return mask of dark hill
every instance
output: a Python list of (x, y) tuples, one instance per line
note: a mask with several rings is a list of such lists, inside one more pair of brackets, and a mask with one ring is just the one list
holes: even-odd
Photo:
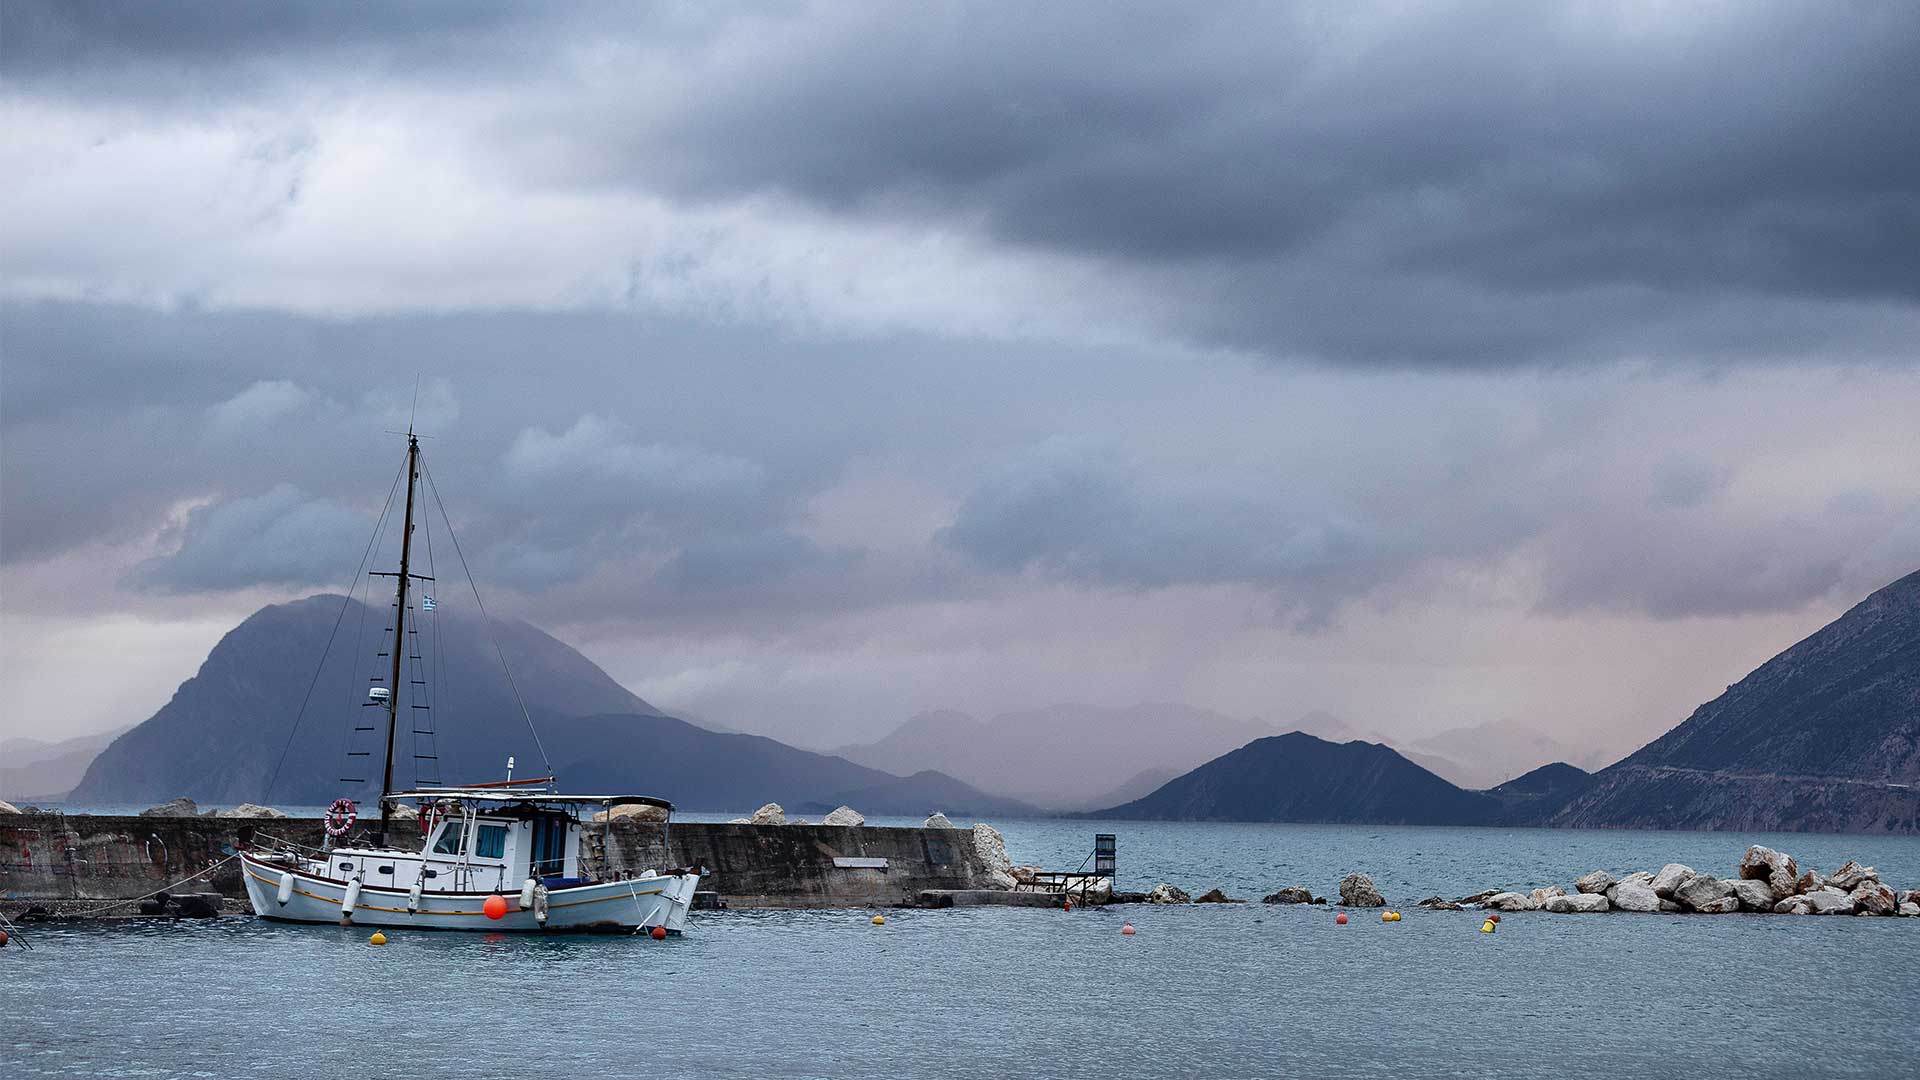
[(1663, 736), (1594, 776), (1590, 786), (1551, 815), (1546, 823), (1563, 826), (1902, 832), (1920, 831), (1920, 572), (1884, 587), (1817, 632), (1768, 661)]
[(1574, 791), (1586, 786), (1592, 774), (1565, 762), (1553, 762), (1538, 767), (1491, 789), (1492, 794), (1539, 796)]
[(1255, 740), (1166, 783), (1146, 797), (1090, 815), (1098, 817), (1167, 820), (1397, 824), (1483, 824), (1499, 819), (1500, 803), (1486, 794), (1463, 790), (1411, 762), (1386, 746), (1356, 740), (1338, 744), (1296, 732)]
[[(340, 596), (318, 596), (263, 608), (227, 634), (160, 712), (122, 735), (97, 756), (69, 798), (78, 803), (149, 803), (184, 795), (204, 804), (227, 805), (245, 801), (299, 805), (323, 804), (343, 794), (364, 800), (378, 789), (379, 756), (385, 729), (383, 709), (364, 706), (371, 674), (385, 675), (386, 612), (355, 601), (343, 610)], [(985, 795), (938, 773), (926, 785), (759, 737), (712, 732), (660, 714), (575, 650), (527, 623), (496, 622), (495, 633), (565, 791), (653, 792), (695, 809), (748, 810), (770, 800), (792, 804), (831, 801), (843, 792), (884, 793), (888, 804), (847, 802), (865, 813), (1019, 813), (1029, 808)], [(395, 771), (396, 787), (423, 782), (467, 783), (501, 778), (509, 754), (517, 759), (517, 776), (537, 775), (541, 759), (482, 621), (442, 609), (423, 627), (421, 651), (430, 670), (431, 701), (417, 696), (410, 675), (403, 673)], [(341, 627), (299, 725), (294, 724), (336, 619)], [(415, 735), (414, 715), (431, 715), (434, 736)], [(284, 748), (286, 761), (267, 788)]]

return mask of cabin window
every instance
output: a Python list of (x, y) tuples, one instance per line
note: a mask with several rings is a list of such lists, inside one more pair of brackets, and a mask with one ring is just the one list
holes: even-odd
[(463, 835), (463, 822), (457, 821), (450, 821), (445, 824), (439, 837), (432, 849), (435, 854), (454, 855), (459, 854)]
[(475, 844), (474, 857), (495, 859), (504, 857), (506, 839), (508, 827), (502, 824), (480, 824), (477, 830)]

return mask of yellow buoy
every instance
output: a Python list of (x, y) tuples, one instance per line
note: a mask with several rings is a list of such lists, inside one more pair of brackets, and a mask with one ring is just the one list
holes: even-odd
[(1479, 932), (1491, 934), (1495, 932), (1495, 922), (1488, 920), (1483, 922)]
[(377, 931), (370, 936), (369, 944), (375, 946), (381, 946), (387, 943), (387, 939), (383, 932)]
[(875, 914), (872, 918), (871, 923), (877, 926), (884, 925), (886, 921), (884, 916)]

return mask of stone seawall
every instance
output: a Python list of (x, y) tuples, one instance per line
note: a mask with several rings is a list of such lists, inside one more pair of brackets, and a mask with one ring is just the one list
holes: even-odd
[[(668, 827), (621, 819), (610, 826), (611, 852), (605, 851), (601, 825), (586, 828), (588, 868), (609, 865), (617, 872), (681, 866), (704, 866), (709, 873), (700, 886), (735, 907), (825, 907), (911, 904), (924, 889), (989, 889), (988, 871), (967, 830), (799, 825), (764, 826), (715, 823), (676, 823)], [(43, 813), (0, 816), (0, 903), (11, 912), (39, 903), (58, 909), (145, 895), (227, 858), (237, 850), (274, 846), (276, 840), (317, 847), (324, 836), (318, 819), (102, 816)], [(245, 897), (237, 863), (229, 862), (181, 891), (217, 891), (230, 898)], [(410, 823), (402, 823), (407, 841), (418, 839)]]

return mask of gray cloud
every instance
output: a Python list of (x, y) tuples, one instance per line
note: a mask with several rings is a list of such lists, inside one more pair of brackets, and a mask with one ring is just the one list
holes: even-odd
[(191, 510), (179, 529), (174, 552), (138, 564), (127, 577), (131, 584), (179, 591), (224, 590), (262, 584), (309, 586), (338, 584), (353, 568), (349, 563), (366, 545), (373, 522), (344, 507), (311, 496), (290, 484), (282, 484), (259, 496), (234, 498)]

